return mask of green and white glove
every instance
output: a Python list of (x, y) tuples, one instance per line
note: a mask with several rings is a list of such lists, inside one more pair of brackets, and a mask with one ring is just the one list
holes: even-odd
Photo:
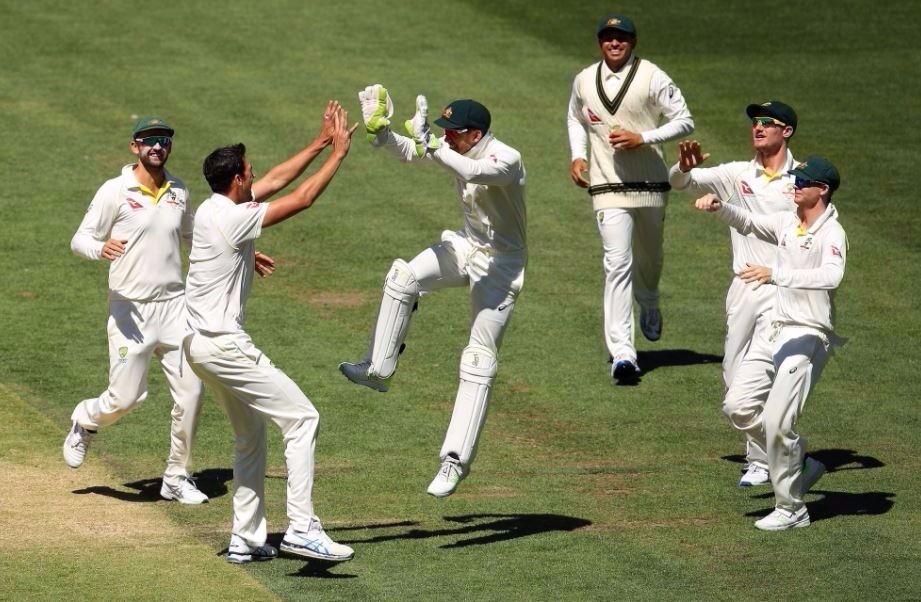
[(422, 157), (429, 150), (435, 151), (440, 145), (438, 137), (433, 134), (427, 120), (427, 113), (428, 109), (426, 96), (422, 95), (418, 95), (416, 99), (416, 112), (413, 118), (404, 122), (404, 126), (407, 132), (415, 140), (415, 148), (417, 156)]
[(390, 125), (390, 118), (393, 113), (393, 104), (386, 88), (379, 84), (373, 84), (358, 93), (367, 135), (369, 141), (374, 142), (378, 133)]

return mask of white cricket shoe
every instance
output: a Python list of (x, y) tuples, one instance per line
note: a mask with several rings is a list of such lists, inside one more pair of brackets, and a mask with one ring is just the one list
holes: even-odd
[(751, 464), (740, 479), (738, 485), (741, 487), (747, 487), (763, 485), (770, 483), (770, 476), (768, 470), (760, 466), (753, 464)]
[(826, 468), (823, 463), (808, 456), (804, 462), (802, 471), (801, 484), (801, 494), (805, 495), (826, 472)]
[(275, 559), (278, 555), (278, 550), (273, 546), (269, 544), (264, 544), (254, 547), (247, 544), (242, 538), (237, 535), (233, 534), (228, 549), (227, 562), (238, 564), (242, 564), (257, 561), (265, 561)]
[(308, 532), (298, 531), (289, 527), (280, 545), (280, 550), (294, 555), (311, 558), (333, 561), (350, 561), (354, 556), (354, 551), (351, 547), (334, 542), (324, 531), (319, 519), (312, 519)]
[(196, 505), (208, 502), (209, 498), (204, 493), (199, 490), (195, 484), (194, 479), (190, 478), (182, 478), (176, 486), (170, 485), (164, 480), (161, 487), (160, 494), (163, 499), (170, 500), (176, 500), (183, 504)]
[(380, 392), (387, 392), (389, 389), (389, 379), (383, 379), (369, 374), (370, 362), (366, 361), (359, 363), (352, 363), (344, 362), (339, 365), (340, 372), (353, 383), (367, 387)]
[(758, 529), (766, 531), (780, 531), (794, 528), (807, 527), (810, 523), (810, 518), (806, 507), (805, 506), (794, 512), (792, 512), (777, 508), (767, 516), (759, 520), (754, 523)]
[(436, 497), (445, 497), (451, 495), (455, 490), (459, 482), (466, 476), (466, 472), (461, 465), (459, 460), (449, 455), (442, 463), (434, 478), (429, 485), (427, 489), (427, 493)]
[(662, 317), (659, 308), (651, 308), (649, 309), (641, 308), (640, 321), (640, 328), (645, 338), (651, 341), (655, 341), (660, 340), (662, 328)]
[(96, 435), (96, 431), (87, 430), (74, 421), (71, 429), (64, 441), (63, 448), (63, 455), (66, 463), (72, 468), (79, 468), (82, 464), (85, 458), (86, 452), (91, 442)]

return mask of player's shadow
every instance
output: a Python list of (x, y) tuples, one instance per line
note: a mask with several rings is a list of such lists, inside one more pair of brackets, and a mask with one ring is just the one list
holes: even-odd
[[(811, 522), (815, 522), (839, 516), (870, 515), (876, 515), (885, 514), (893, 507), (895, 494), (891, 492), (884, 492), (876, 491), (857, 493), (840, 492), (814, 488), (806, 495), (821, 495), (820, 499), (813, 501), (806, 500)], [(759, 517), (769, 514), (774, 508), (770, 508), (747, 513), (746, 516)], [(773, 498), (773, 492), (767, 492), (754, 497), (761, 498)]]
[[(843, 449), (822, 449), (814, 451), (809, 451), (808, 455), (823, 463), (829, 473), (847, 470), (854, 470), (878, 468), (885, 466), (882, 461), (872, 456), (858, 454), (855, 450)], [(725, 455), (721, 459), (740, 464), (744, 464), (746, 458), (742, 455)]]
[[(134, 491), (128, 491), (103, 485), (93, 486), (72, 491), (76, 494), (95, 494), (133, 503), (147, 503), (161, 501), (160, 490), (163, 481), (160, 477), (140, 480), (123, 484), (123, 486)], [(226, 483), (233, 480), (232, 469), (207, 469), (192, 475), (196, 480), (197, 487), (210, 498), (215, 498), (226, 494), (228, 490)]]
[[(877, 515), (886, 513), (894, 506), (895, 493), (875, 491), (854, 493), (835, 491), (824, 488), (813, 488), (808, 495), (822, 495), (820, 499), (807, 502), (811, 522), (818, 521), (841, 515)], [(823, 449), (809, 452), (810, 456), (822, 462), (826, 467), (827, 473), (817, 485), (833, 486), (833, 479), (828, 481), (828, 474), (848, 470), (872, 469), (885, 466), (884, 462), (872, 456), (857, 453), (853, 450), (845, 449)], [(745, 459), (742, 455), (723, 456), (727, 461), (743, 463)], [(773, 499), (773, 492), (769, 489), (753, 497), (763, 499)], [(748, 513), (747, 516), (764, 516), (773, 509), (769, 509)]]
[[(457, 516), (446, 516), (443, 520), (463, 526), (441, 529), (424, 529), (412, 528), (400, 533), (373, 536), (367, 539), (358, 539), (342, 542), (352, 544), (377, 543), (396, 540), (422, 539), (459, 536), (459, 540), (439, 546), (443, 549), (454, 549), (477, 545), (485, 545), (553, 531), (572, 531), (592, 524), (591, 521), (581, 518), (551, 514), (472, 514)], [(369, 525), (349, 528), (356, 531), (382, 527), (379, 525)], [(385, 526), (413, 526), (418, 523), (395, 523)]]
[(723, 355), (702, 354), (692, 350), (684, 349), (667, 349), (665, 350), (639, 351), (637, 357), (637, 361), (644, 375), (661, 367), (689, 366), (703, 364), (723, 363)]

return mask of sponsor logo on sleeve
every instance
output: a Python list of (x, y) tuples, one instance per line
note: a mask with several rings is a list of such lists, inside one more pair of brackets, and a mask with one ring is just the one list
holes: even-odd
[(831, 245), (831, 251), (832, 255), (841, 258), (843, 258), (840, 248), (835, 245)]
[(742, 180), (738, 183), (742, 194), (749, 195), (755, 194), (750, 185), (746, 181)]

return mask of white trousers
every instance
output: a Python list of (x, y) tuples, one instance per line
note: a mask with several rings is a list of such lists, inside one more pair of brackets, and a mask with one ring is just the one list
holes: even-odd
[[(775, 302), (776, 290), (775, 285), (763, 284), (757, 287), (747, 284), (738, 277), (734, 277), (728, 290), (725, 304), (726, 318), (726, 330), (722, 368), (725, 390), (728, 391), (735, 374), (743, 360), (757, 331), (769, 326), (770, 314)], [(756, 465), (767, 470), (767, 452), (759, 442), (743, 433), (746, 445), (746, 460), (749, 465)]]
[(806, 443), (796, 430), (796, 424), (809, 393), (818, 381), (822, 370), (831, 354), (831, 349), (827, 336), (811, 328), (775, 324), (759, 330), (747, 354), (736, 372), (724, 402), (723, 410), (734, 427), (748, 434), (766, 449), (768, 466), (775, 496), (776, 507), (789, 511), (797, 511), (803, 506), (801, 476)]
[(266, 419), (280, 428), (284, 442), (287, 471), (287, 513), (290, 524), (296, 530), (307, 531), (314, 516), (312, 501), (315, 442), (319, 424), (318, 412), (300, 388), (259, 350), (245, 333), (212, 336), (197, 333), (186, 336), (184, 345), (189, 363), (205, 384), (210, 388), (228, 416), (235, 434), (233, 517), (232, 531), (252, 547), (264, 544), (267, 536), (264, 487), (266, 464)]
[(659, 292), (658, 288), (663, 266), (663, 242), (665, 207), (624, 208), (602, 209), (595, 213), (603, 248), (602, 260), (605, 279), (603, 293), (605, 343), (609, 353), (615, 359), (626, 358), (636, 362), (636, 357), (633, 306), (634, 298), (641, 307), (649, 309), (657, 308), (659, 303)]
[[(524, 270), (527, 260), (526, 253), (491, 254), (488, 250), (470, 244), (466, 238), (455, 232), (445, 231), (442, 235), (442, 241), (421, 252), (409, 262), (423, 295), (444, 288), (465, 286), (469, 288), (471, 304), (471, 327), (467, 348), (474, 346), (485, 347), (497, 357), (499, 349), (524, 281)], [(459, 387), (454, 409), (440, 453), (442, 461), (449, 455), (456, 455), (468, 469), (475, 455), (479, 432), (470, 433), (470, 424), (478, 424), (481, 429), (485, 419), (486, 407), (479, 408), (466, 403), (462, 383)], [(488, 406), (490, 384), (481, 403)], [(475, 420), (473, 414), (481, 416), (481, 420)]]
[(72, 419), (85, 428), (93, 430), (112, 424), (145, 400), (148, 393), (147, 377), (151, 357), (155, 355), (159, 360), (174, 402), (171, 414), (170, 447), (164, 479), (169, 485), (177, 486), (182, 479), (188, 477), (192, 443), (195, 435), (201, 408), (202, 383), (181, 357), (182, 338), (186, 335), (184, 298), (180, 296), (165, 301), (143, 302), (112, 300), (109, 305), (108, 332), (110, 366), (108, 389), (97, 397), (81, 401), (72, 412)]

